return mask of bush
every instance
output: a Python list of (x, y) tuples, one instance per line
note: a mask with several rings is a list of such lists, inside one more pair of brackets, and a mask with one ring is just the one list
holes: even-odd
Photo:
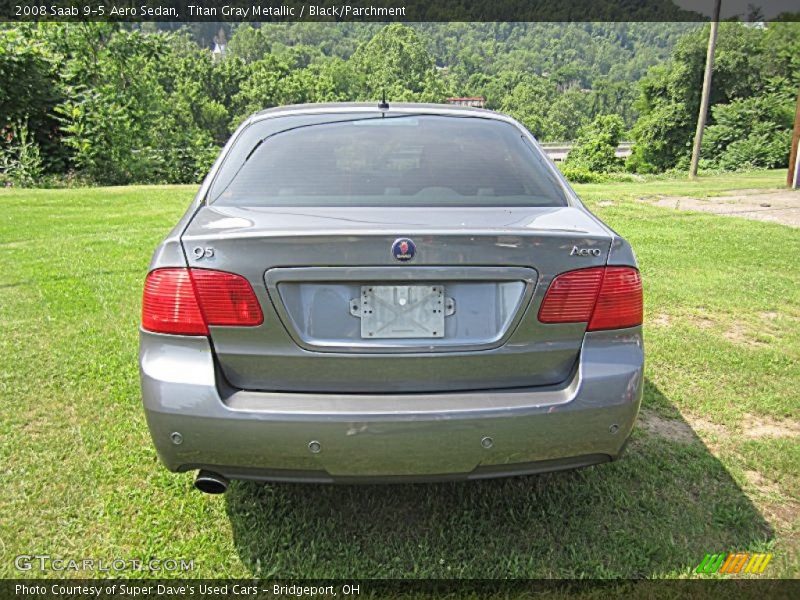
[(602, 173), (591, 171), (582, 167), (565, 164), (559, 166), (560, 170), (570, 183), (603, 183), (608, 181), (608, 176)]
[(4, 185), (8, 184), (29, 187), (34, 185), (41, 179), (43, 172), (42, 160), (39, 147), (30, 134), (27, 124), (27, 118), (11, 126), (7, 131), (0, 131), (6, 142), (0, 149), (0, 181)]
[(570, 183), (575, 183), (579, 184), (590, 183), (627, 182), (643, 181), (645, 179), (640, 176), (621, 172), (601, 173), (580, 167), (570, 166), (562, 163), (558, 166), (562, 174), (567, 178)]
[(57, 120), (53, 117), (53, 107), (62, 100), (56, 54), (52, 47), (39, 38), (34, 25), (19, 24), (13, 29), (0, 29), (0, 92), (0, 130), (3, 134), (0, 138), (0, 153), (16, 156), (20, 149), (8, 148), (11, 129), (24, 124), (26, 128), (27, 143), (41, 151), (41, 168), (51, 172), (64, 170), (67, 163), (67, 155), (60, 143)]
[(724, 170), (741, 170), (755, 168), (784, 168), (788, 166), (789, 151), (791, 143), (791, 129), (778, 132), (770, 131), (768, 126), (763, 126), (746, 137), (732, 142), (719, 157), (716, 164)]
[(788, 160), (794, 111), (794, 96), (786, 90), (782, 92), (777, 91), (760, 96), (734, 100), (730, 104), (713, 106), (712, 112), (715, 123), (707, 128), (703, 141), (702, 156), (708, 160), (710, 166), (730, 170), (750, 168), (779, 168), (788, 166)]
[(193, 183), (201, 179), (214, 159), (227, 132), (230, 115), (224, 104), (237, 89), (236, 76), (229, 68), (214, 66), (209, 55), (180, 34), (145, 34), (135, 31), (109, 30), (99, 27), (87, 29), (88, 42), (95, 45), (95, 58), (89, 66), (85, 64), (88, 53), (77, 43), (66, 59), (64, 90), (66, 99), (54, 109), (60, 119), (64, 145), (71, 150), (73, 164), (80, 174), (99, 184), (123, 185), (133, 183)]
[(635, 173), (648, 174), (664, 171), (674, 167), (681, 159), (690, 155), (693, 126), (692, 117), (684, 103), (669, 103), (659, 105), (647, 114), (641, 116), (631, 131), (634, 142), (631, 155), (626, 164), (626, 169)]
[(566, 160), (567, 166), (589, 171), (604, 173), (617, 170), (623, 162), (615, 155), (624, 127), (623, 119), (617, 115), (599, 115), (588, 125), (581, 128), (575, 146), (570, 152)]
[[(688, 34), (676, 45), (669, 63), (651, 68), (646, 76), (639, 82), (640, 96), (636, 106), (640, 116), (632, 131), (635, 146), (627, 168), (642, 173), (658, 172), (688, 164), (698, 115), (707, 49), (708, 29), (707, 25)], [(793, 50), (792, 34), (787, 35), (785, 41), (770, 43), (771, 23), (764, 29), (737, 22), (720, 23), (711, 90), (710, 103), (712, 107), (709, 124), (713, 127), (724, 106), (734, 104), (738, 99), (762, 96), (768, 89), (770, 80), (776, 77), (796, 77), (796, 69), (791, 69)], [(772, 55), (780, 49), (786, 60), (771, 60)]]

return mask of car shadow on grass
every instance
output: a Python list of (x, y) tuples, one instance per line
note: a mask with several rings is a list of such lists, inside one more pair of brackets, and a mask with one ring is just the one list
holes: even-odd
[[(325, 578), (441, 578), (652, 577), (686, 574), (695, 568), (706, 553), (761, 548), (774, 532), (724, 467), (682, 419), (674, 423), (690, 435), (677, 440), (637, 426), (623, 460), (575, 471), (512, 478), (458, 483), (351, 486), (233, 482), (226, 497), (236, 550), (253, 576)], [(665, 407), (671, 404), (650, 381), (646, 383), (644, 406)]]

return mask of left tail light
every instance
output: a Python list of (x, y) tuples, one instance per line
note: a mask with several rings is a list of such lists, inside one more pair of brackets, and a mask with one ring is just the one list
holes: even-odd
[(209, 334), (208, 326), (237, 326), (244, 327), (260, 325), (263, 321), (263, 313), (250, 283), (242, 276), (217, 270), (176, 268), (161, 268), (149, 273), (145, 282), (142, 309), (142, 327), (149, 331), (168, 334), (205, 336)]

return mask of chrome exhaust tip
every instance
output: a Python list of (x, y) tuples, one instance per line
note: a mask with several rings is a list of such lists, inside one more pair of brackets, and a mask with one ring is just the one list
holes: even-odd
[(212, 494), (221, 494), (226, 492), (229, 482), (226, 478), (219, 474), (204, 470), (200, 470), (197, 474), (194, 484), (195, 488), (205, 493)]

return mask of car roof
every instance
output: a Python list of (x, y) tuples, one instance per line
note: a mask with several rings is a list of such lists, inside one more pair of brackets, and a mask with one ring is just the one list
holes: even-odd
[(456, 105), (428, 103), (396, 103), (388, 102), (389, 108), (381, 108), (378, 101), (372, 102), (313, 103), (290, 105), (270, 108), (257, 112), (249, 118), (254, 121), (276, 116), (329, 113), (363, 112), (368, 113), (383, 113), (390, 114), (394, 112), (407, 113), (447, 114), (464, 116), (470, 114), (477, 116), (502, 120), (508, 119), (505, 115), (490, 110)]

